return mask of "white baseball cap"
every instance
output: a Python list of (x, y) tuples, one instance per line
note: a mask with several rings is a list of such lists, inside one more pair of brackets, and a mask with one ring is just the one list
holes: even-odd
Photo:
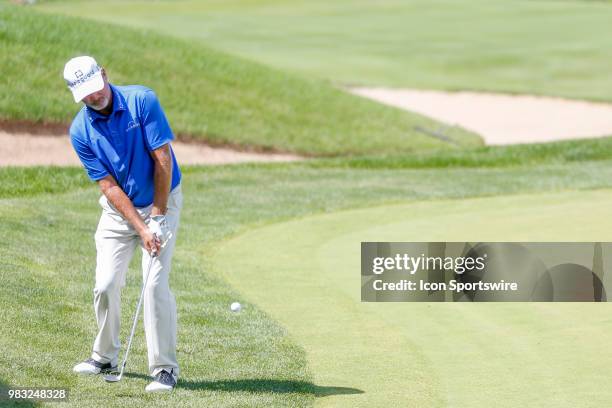
[(97, 63), (95, 59), (89, 56), (80, 56), (70, 59), (65, 65), (63, 75), (68, 87), (72, 92), (75, 102), (79, 102), (85, 97), (104, 88), (104, 82), (101, 71), (101, 67)]

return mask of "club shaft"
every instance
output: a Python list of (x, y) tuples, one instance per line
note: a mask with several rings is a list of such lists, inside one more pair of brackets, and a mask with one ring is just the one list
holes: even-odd
[(127, 361), (133, 338), (138, 321), (145, 290), (147, 285), (148, 279), (155, 255), (150, 255), (150, 258), (145, 277), (142, 287), (140, 296), (134, 317), (130, 335), (124, 358), (119, 376), (120, 379), (123, 374)]

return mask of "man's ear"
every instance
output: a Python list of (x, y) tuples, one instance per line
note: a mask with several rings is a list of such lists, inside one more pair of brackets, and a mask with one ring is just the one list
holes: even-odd
[(105, 69), (102, 67), (101, 66), (101, 72), (102, 76), (106, 81), (107, 79), (107, 77)]

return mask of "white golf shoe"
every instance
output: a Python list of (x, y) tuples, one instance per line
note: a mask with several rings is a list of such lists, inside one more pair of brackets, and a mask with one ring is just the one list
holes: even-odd
[(115, 371), (117, 368), (117, 366), (113, 366), (109, 363), (101, 363), (91, 358), (90, 358), (78, 364), (73, 367), (73, 372), (84, 375), (93, 375)]
[(168, 371), (164, 369), (156, 374), (152, 382), (146, 386), (145, 391), (150, 392), (168, 392), (172, 391), (176, 384), (178, 379), (177, 375), (174, 374), (174, 370)]

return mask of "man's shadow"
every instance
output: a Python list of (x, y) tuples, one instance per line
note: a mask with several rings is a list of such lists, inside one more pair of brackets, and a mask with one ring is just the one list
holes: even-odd
[[(177, 388), (182, 388), (196, 390), (224, 391), (228, 392), (237, 391), (248, 392), (293, 393), (310, 394), (316, 397), (324, 397), (333, 395), (361, 394), (365, 392), (359, 389), (347, 387), (323, 386), (316, 385), (310, 382), (303, 381), (281, 380), (273, 379), (258, 378), (254, 379), (230, 380), (193, 380), (179, 379)], [(150, 376), (132, 373), (125, 373), (124, 376), (134, 378), (142, 378), (150, 381)]]

